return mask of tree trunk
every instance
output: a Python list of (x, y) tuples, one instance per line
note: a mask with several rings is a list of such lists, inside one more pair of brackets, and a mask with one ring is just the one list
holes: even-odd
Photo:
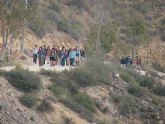
[(99, 2), (98, 0), (97, 3), (97, 11), (98, 9), (96, 17), (97, 21), (96, 19), (97, 27), (97, 31), (96, 42), (96, 46), (95, 47), (97, 52), (99, 53), (101, 50), (100, 36), (102, 23), (103, 16), (102, 18), (103, 14), (102, 7), (100, 3)]
[(20, 49), (23, 54), (24, 50), (24, 28), (22, 31), (21, 40)]

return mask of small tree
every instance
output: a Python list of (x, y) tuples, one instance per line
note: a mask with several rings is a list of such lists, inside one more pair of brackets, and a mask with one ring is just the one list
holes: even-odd
[[(25, 1), (11, 0), (1, 0), (0, 3), (0, 22), (2, 23), (1, 34), (3, 39), (1, 55), (0, 54), (0, 59), (3, 60), (5, 51), (11, 46), (13, 45), (13, 44), (17, 37), (18, 38), (21, 40), (22, 40), (21, 48), (23, 48), (23, 40), (20, 34), (22, 34), (23, 30), (25, 27), (25, 18), (27, 18), (31, 14), (33, 10), (32, 7), (30, 7), (28, 8), (25, 2)], [(27, 0), (26, 1), (27, 2)]]
[[(119, 24), (116, 22), (109, 22), (107, 23), (102, 26), (101, 25), (99, 40), (101, 46), (101, 50), (105, 52), (106, 53), (110, 52), (112, 49), (112, 44), (116, 42), (117, 42), (118, 38), (118, 37), (117, 33), (118, 35)], [(91, 56), (92, 52), (92, 51), (97, 50), (97, 47), (95, 47), (97, 40), (96, 41), (97, 37), (97, 31), (95, 27), (92, 27), (88, 38), (88, 51)]]
[(135, 53), (134, 48), (135, 50), (135, 46), (139, 45), (145, 42), (146, 40), (147, 42), (147, 38), (148, 38), (146, 25), (144, 19), (140, 16), (135, 15), (135, 16), (129, 19), (128, 24), (127, 36), (128, 36), (130, 41), (132, 45), (132, 59), (134, 60), (135, 55), (134, 55)]

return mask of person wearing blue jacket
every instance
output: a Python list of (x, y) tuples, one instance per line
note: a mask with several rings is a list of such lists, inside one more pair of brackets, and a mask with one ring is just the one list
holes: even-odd
[(69, 54), (70, 61), (70, 65), (73, 66), (76, 55), (74, 50), (72, 48)]

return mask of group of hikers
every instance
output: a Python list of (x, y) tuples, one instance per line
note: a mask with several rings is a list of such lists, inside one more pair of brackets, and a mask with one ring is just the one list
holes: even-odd
[[(128, 56), (124, 58), (123, 56), (120, 62), (120, 63), (122, 66), (126, 66), (126, 67), (132, 67), (132, 68), (136, 68), (139, 70), (142, 68), (140, 67), (141, 66), (141, 58), (138, 56), (135, 57), (135, 62), (134, 62), (134, 65), (133, 65), (133, 62), (130, 56)], [(133, 65), (133, 66), (132, 65)]]
[(47, 46), (47, 48), (44, 44), (44, 46), (40, 46), (39, 49), (37, 45), (35, 45), (35, 47), (32, 52), (33, 56), (33, 63), (36, 64), (38, 59), (39, 66), (41, 67), (45, 64), (50, 64), (50, 66), (60, 65), (63, 66), (74, 66), (81, 65), (85, 56), (85, 50), (84, 48), (80, 49), (77, 45), (75, 48), (66, 49), (64, 45), (61, 49), (59, 46), (53, 45), (53, 46), (51, 49), (50, 46)]

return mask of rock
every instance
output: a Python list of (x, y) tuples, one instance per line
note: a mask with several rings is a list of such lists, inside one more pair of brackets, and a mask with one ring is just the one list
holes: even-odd
[(23, 112), (25, 110), (20, 107), (17, 107), (16, 110), (20, 112)]
[(160, 119), (159, 124), (164, 124), (164, 122), (165, 121), (161, 120)]
[(9, 115), (10, 114), (8, 111), (5, 113)]
[(157, 116), (156, 119), (160, 119), (160, 116)]
[(11, 90), (7, 92), (7, 95), (10, 96), (15, 96), (13, 94), (13, 90), (12, 92)]

